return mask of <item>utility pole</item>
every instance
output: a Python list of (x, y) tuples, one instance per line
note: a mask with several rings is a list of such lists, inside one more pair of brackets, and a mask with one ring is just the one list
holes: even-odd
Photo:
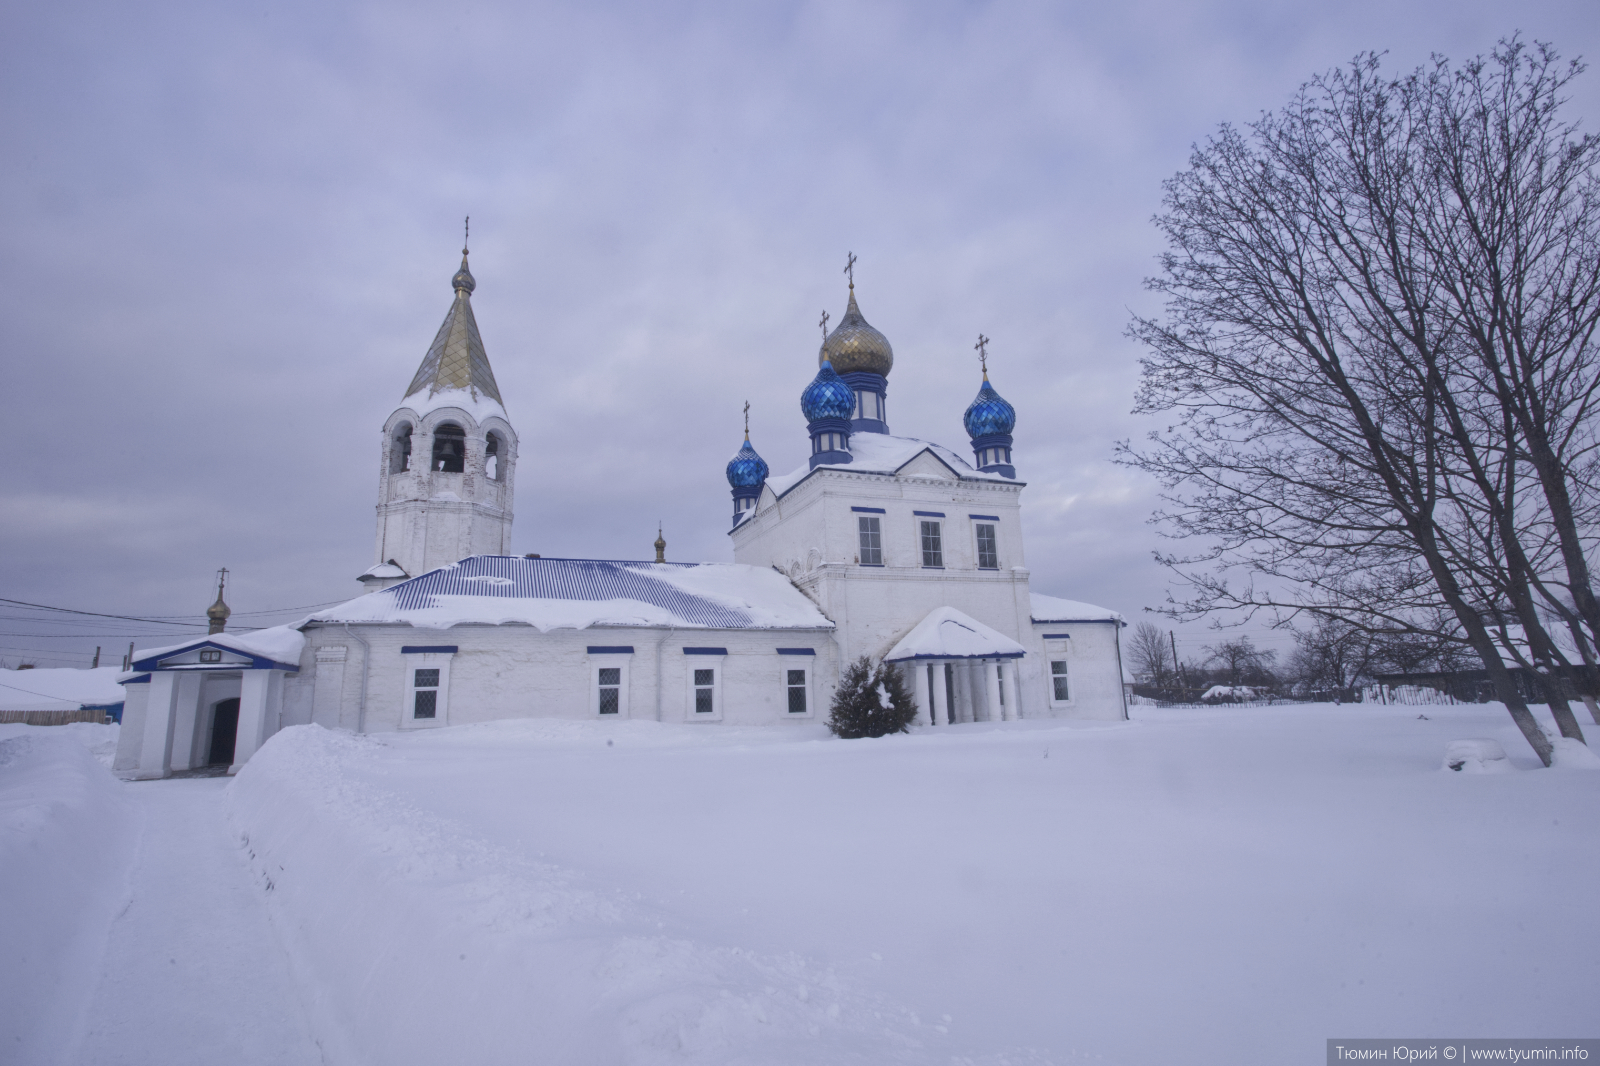
[(101, 653), (101, 647), (97, 646), (94, 655), (91, 667), (91, 669), (98, 669)]
[(1175, 672), (1178, 677), (1180, 685), (1180, 695), (1186, 696), (1188, 687), (1187, 683), (1182, 667), (1181, 661), (1179, 660), (1175, 642), (1175, 632), (1169, 630), (1169, 639), (1171, 643), (1172, 652), (1174, 659)]

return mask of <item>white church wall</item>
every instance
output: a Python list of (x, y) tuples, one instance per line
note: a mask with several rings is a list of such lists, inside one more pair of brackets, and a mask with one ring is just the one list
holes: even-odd
[[(789, 720), (810, 720), (831, 700), (839, 666), (829, 630), (677, 630), (597, 627), (542, 633), (523, 626), (460, 626), (445, 630), (418, 630), (408, 626), (354, 626), (372, 649), (366, 680), (365, 731), (376, 732), (522, 718), (597, 719), (596, 670), (615, 666), (627, 674), (618, 717), (679, 722), (706, 721), (693, 713), (693, 669), (713, 669), (717, 676), (717, 709), (710, 720), (733, 724), (766, 724)], [(356, 728), (362, 666), (359, 645), (341, 673), (317, 671), (312, 720), (331, 727)], [(420, 722), (411, 717), (414, 670), (440, 668), (437, 718)], [(807, 670), (808, 714), (789, 716), (784, 672), (789, 669)], [(351, 644), (342, 627), (307, 629), (313, 656), (336, 644)], [(452, 654), (405, 655), (404, 647), (457, 648)], [(727, 648), (727, 656), (685, 655), (683, 648)], [(812, 648), (814, 655), (779, 655), (779, 648)], [(590, 652), (590, 648), (633, 647), (633, 653)]]
[[(1025, 709), (1033, 706), (1035, 715), (1086, 720), (1123, 720), (1126, 716), (1119, 658), (1119, 624), (1110, 622), (1034, 623), (1030, 653), (1019, 672), (1019, 684), (1029, 690), (1021, 695)], [(1068, 664), (1070, 699), (1064, 703), (1051, 700), (1052, 685), (1049, 662), (1064, 658)], [(1045, 639), (1054, 634), (1067, 634), (1067, 639)]]
[(124, 683), (124, 706), (117, 749), (113, 763), (113, 772), (132, 772), (138, 767), (144, 733), (150, 688), (149, 683)]

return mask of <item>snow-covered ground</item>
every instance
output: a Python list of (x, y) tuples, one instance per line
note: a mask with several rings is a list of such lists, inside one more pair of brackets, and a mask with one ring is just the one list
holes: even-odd
[[(124, 900), (83, 1018), (23, 1027), (64, 1061), (218, 1062), (198, 1015), (250, 998), (240, 1029), (288, 1062), (372, 1063), (1294, 1062), (1318, 1060), (1326, 1037), (1593, 1035), (1600, 968), (1594, 888), (1600, 877), (1600, 771), (1541, 770), (1500, 707), (1313, 706), (1176, 711), (1136, 708), (1133, 723), (1087, 727), (1032, 722), (953, 727), (872, 741), (837, 741), (816, 730), (717, 729), (637, 723), (519, 722), (360, 738), (302, 726), (274, 737), (235, 780), (82, 785), (96, 805), (143, 807), (138, 861), (66, 819), (53, 832), (125, 865)], [(1497, 739), (1516, 772), (1472, 774), (1441, 770), (1448, 742)], [(49, 914), (40, 880), (55, 873), (15, 849), (8, 820), (0, 876)], [(0, 804), (18, 787), (0, 765)], [(12, 1029), (10, 996), (0, 1002), (0, 1032)], [(47, 957), (56, 974), (84, 965)], [(209, 958), (202, 928), (221, 933)], [(17, 932), (8, 907), (0, 936)]]

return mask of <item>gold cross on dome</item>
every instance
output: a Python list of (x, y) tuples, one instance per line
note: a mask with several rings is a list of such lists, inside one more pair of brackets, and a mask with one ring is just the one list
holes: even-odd
[(466, 216), (464, 227), (464, 240), (463, 255), (468, 255), (468, 250), (470, 234), (470, 216)]
[(978, 342), (974, 345), (974, 349), (980, 352), (980, 364), (985, 377), (987, 372), (986, 359), (986, 347), (990, 340), (980, 333), (978, 338)]
[(847, 265), (844, 271), (847, 275), (849, 279), (850, 286), (853, 290), (853, 267), (858, 258), (851, 251), (847, 256)]
[(748, 399), (744, 404), (743, 410), (744, 414), (744, 423), (745, 437), (748, 442), (749, 436), (749, 413), (750, 405)]
[(219, 584), (219, 595), (224, 587), (227, 574), (230, 572), (225, 567), (218, 570)]
[(824, 309), (821, 314), (819, 325), (825, 343), (827, 336), (827, 324), (830, 317), (828, 312)]

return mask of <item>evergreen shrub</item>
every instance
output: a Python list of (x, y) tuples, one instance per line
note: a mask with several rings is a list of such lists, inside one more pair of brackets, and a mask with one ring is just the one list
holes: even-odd
[(880, 737), (890, 733), (906, 732), (917, 716), (915, 700), (899, 670), (888, 663), (879, 663), (875, 671), (869, 658), (863, 656), (847, 668), (832, 702), (828, 725), (833, 733), (842, 738)]

